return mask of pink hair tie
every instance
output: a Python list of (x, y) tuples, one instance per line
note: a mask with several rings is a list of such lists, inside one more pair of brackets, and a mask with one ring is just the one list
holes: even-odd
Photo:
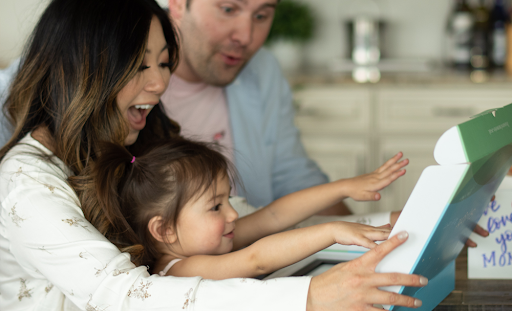
[(136, 157), (134, 155), (131, 161), (132, 165), (135, 161)]

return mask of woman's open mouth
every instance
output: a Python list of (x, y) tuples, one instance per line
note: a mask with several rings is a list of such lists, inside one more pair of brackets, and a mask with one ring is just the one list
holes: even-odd
[(132, 129), (140, 131), (141, 130), (145, 127), (146, 122), (146, 118), (150, 111), (153, 107), (155, 105), (148, 104), (144, 104), (146, 105), (136, 105), (129, 107), (127, 114), (128, 116), (128, 121)]

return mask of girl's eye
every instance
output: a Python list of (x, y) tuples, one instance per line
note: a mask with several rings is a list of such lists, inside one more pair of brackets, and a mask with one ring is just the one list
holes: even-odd
[(221, 208), (219, 207), (223, 204), (219, 204), (215, 205), (211, 210), (213, 211), (217, 211)]
[(171, 68), (172, 66), (172, 64), (168, 62), (166, 63), (160, 63), (160, 66), (163, 67)]
[(139, 71), (142, 71), (147, 69), (151, 67), (150, 66), (142, 65), (139, 69)]

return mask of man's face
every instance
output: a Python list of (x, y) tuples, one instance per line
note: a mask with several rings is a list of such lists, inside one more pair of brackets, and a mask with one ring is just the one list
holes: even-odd
[(178, 26), (181, 34), (181, 58), (176, 73), (179, 77), (191, 82), (203, 82), (217, 86), (224, 86), (232, 82), (240, 71), (265, 41), (272, 23), (277, 0), (191, 0), (187, 9), (185, 0), (170, 0), (170, 8), (172, 17)]

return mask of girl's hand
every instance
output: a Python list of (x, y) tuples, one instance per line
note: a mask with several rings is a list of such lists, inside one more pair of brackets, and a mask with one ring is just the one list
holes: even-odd
[(373, 241), (380, 241), (388, 239), (392, 226), (389, 224), (377, 227), (356, 223), (339, 221), (331, 223), (333, 232), (334, 240), (336, 243), (344, 245), (357, 245), (371, 249), (372, 249), (378, 245)]
[(380, 195), (378, 192), (390, 184), (398, 178), (404, 175), (406, 171), (403, 169), (409, 162), (408, 158), (400, 161), (404, 153), (400, 152), (393, 157), (372, 173), (361, 175), (353, 178), (340, 180), (336, 182), (342, 183), (347, 196), (357, 201), (376, 201), (380, 200)]

